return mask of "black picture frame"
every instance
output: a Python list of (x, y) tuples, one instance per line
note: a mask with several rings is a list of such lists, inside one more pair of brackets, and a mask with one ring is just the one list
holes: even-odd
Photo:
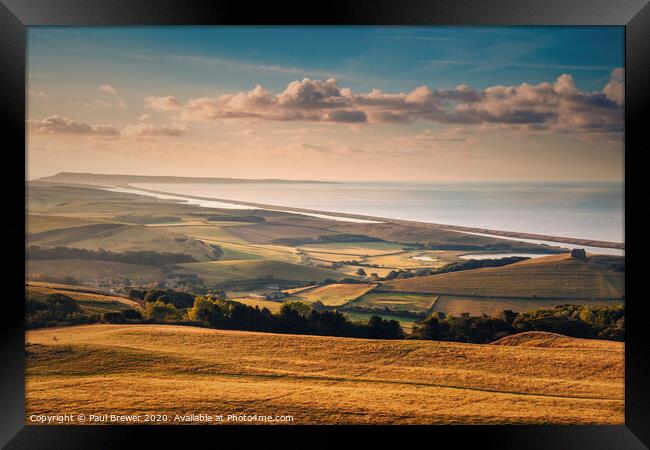
[(461, 0), (457, 1), (405, 0), (400, 1), (378, 0), (292, 2), (251, 4), (230, 0), (211, 1), (165, 0), (0, 0), (0, 113), (6, 142), (13, 142), (4, 150), (6, 191), (11, 194), (4, 198), (12, 218), (5, 247), (16, 253), (10, 261), (24, 261), (20, 255), (23, 250), (25, 197), (15, 186), (24, 185), (25, 160), (19, 149), (25, 149), (25, 118), (26, 27), (33, 25), (98, 26), (151, 25), (335, 25), (623, 25), (626, 32), (625, 179), (626, 283), (625, 426), (531, 426), (303, 427), (157, 427), (154, 432), (148, 427), (74, 426), (27, 426), (24, 422), (24, 282), (24, 263), (8, 265), (11, 270), (6, 272), (5, 313), (0, 315), (2, 339), (1, 380), (0, 444), (12, 449), (62, 448), (131, 448), (135, 438), (146, 437), (150, 445), (154, 439), (168, 444), (182, 442), (177, 448), (188, 448), (194, 439), (206, 439), (216, 444), (225, 444), (224, 437), (235, 438), (240, 446), (252, 438), (291, 440), (297, 443), (314, 441), (314, 433), (322, 436), (320, 443), (334, 445), (352, 433), (379, 440), (394, 439), (413, 446), (416, 437), (435, 447), (447, 440), (455, 445), (475, 443), (481, 448), (548, 449), (626, 449), (647, 448), (650, 444), (650, 339), (643, 303), (646, 299), (639, 287), (644, 268), (641, 256), (640, 224), (631, 218), (642, 213), (643, 202), (636, 208), (633, 194), (643, 189), (640, 159), (647, 144), (647, 116), (650, 94), (650, 6), (646, 0)]

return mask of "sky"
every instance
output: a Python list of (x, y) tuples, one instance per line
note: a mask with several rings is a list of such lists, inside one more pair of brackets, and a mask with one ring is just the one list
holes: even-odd
[(27, 88), (27, 179), (34, 179), (63, 171), (78, 172), (244, 178), (310, 179), (340, 181), (403, 181), (407, 182), (603, 180), (623, 181), (624, 29), (620, 27), (258, 27), (28, 27)]

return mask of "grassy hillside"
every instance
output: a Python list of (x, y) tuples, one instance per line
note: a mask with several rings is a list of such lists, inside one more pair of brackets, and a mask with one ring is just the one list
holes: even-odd
[(237, 280), (273, 279), (303, 281), (307, 282), (312, 281), (321, 282), (328, 278), (335, 279), (345, 278), (345, 274), (339, 272), (280, 261), (268, 260), (241, 260), (237, 261), (215, 261), (179, 264), (177, 272), (193, 273), (210, 283), (218, 283)]
[(333, 284), (298, 292), (288, 299), (295, 300), (311, 303), (319, 301), (326, 306), (341, 306), (360, 297), (367, 292), (373, 289), (377, 285), (373, 284)]
[(403, 293), (381, 292), (378, 293), (372, 292), (362, 296), (352, 306), (367, 308), (387, 308), (391, 310), (404, 310), (416, 312), (425, 312), (430, 310), (438, 297), (434, 295), (411, 294)]
[(91, 414), (104, 411), (116, 414), (144, 414), (153, 412), (172, 415), (196, 412), (219, 414), (292, 414), (295, 424), (344, 423), (415, 424), (518, 424), (624, 424), (624, 344), (600, 341), (595, 348), (587, 341), (562, 338), (561, 348), (518, 345), (478, 345), (424, 341), (385, 341), (308, 336), (280, 335), (160, 325), (95, 325), (29, 331), (27, 335), (26, 414), (52, 414), (61, 412)]
[(162, 253), (181, 253), (194, 257), (197, 261), (214, 259), (214, 251), (210, 246), (198, 240), (156, 227), (149, 227), (138, 225), (129, 225), (114, 223), (103, 223), (54, 229), (28, 235), (28, 244), (48, 247), (71, 247), (95, 250), (102, 249), (117, 252), (140, 250), (147, 250)]
[(624, 294), (624, 272), (617, 271), (612, 267), (618, 262), (623, 262), (621, 257), (592, 256), (585, 260), (571, 259), (568, 254), (562, 254), (528, 260), (506, 266), (463, 271), (401, 280), (395, 280), (384, 283), (379, 289), (388, 291), (476, 296), (557, 298), (564, 299), (621, 298)]
[(136, 309), (141, 308), (139, 304), (133, 300), (122, 296), (106, 293), (90, 289), (85, 289), (69, 285), (51, 283), (29, 282), (26, 285), (26, 293), (30, 298), (38, 300), (45, 300), (46, 296), (52, 294), (63, 294), (78, 302), (84, 313), (92, 314), (99, 314), (110, 311), (119, 311), (125, 309)]
[(26, 220), (26, 226), (28, 234), (40, 233), (52, 230), (100, 223), (100, 220), (87, 219), (82, 217), (59, 216), (53, 215), (45, 215), (29, 214)]
[(159, 280), (163, 278), (162, 268), (147, 265), (123, 263), (119, 262), (79, 259), (58, 259), (56, 260), (31, 260), (27, 262), (27, 273), (28, 277), (37, 278), (42, 275), (53, 278), (60, 279), (70, 276), (79, 280), (88, 280), (103, 279), (109, 277), (127, 277), (131, 279), (139, 279), (153, 281)]

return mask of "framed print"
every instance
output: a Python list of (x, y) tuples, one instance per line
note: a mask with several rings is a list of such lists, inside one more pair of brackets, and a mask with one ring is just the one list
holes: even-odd
[(330, 2), (312, 10), (291, 3), (251, 6), (234, 2), (4, 1), (1, 7), (3, 117), (7, 136), (17, 142), (7, 149), (7, 245), (14, 252), (3, 319), (3, 444), (8, 448), (121, 448), (138, 436), (186, 446), (195, 439), (337, 440), (351, 436), (403, 442), (409, 436), (491, 448), (645, 449), (649, 442), (647, 325), (643, 308), (641, 246), (631, 213), (643, 210), (640, 176), (648, 100), (648, 25), (650, 9), (643, 1), (597, 2)]

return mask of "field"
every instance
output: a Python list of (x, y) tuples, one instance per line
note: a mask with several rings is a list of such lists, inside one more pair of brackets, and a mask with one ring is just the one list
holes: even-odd
[(345, 277), (341, 273), (329, 270), (279, 261), (265, 260), (244, 260), (240, 261), (216, 261), (179, 264), (179, 273), (193, 273), (210, 283), (218, 283), (238, 280), (273, 279), (303, 281), (307, 282), (314, 281), (319, 282), (329, 278), (336, 279)]
[(251, 414), (292, 415), (294, 424), (619, 424), (624, 424), (624, 344), (533, 334), (508, 339), (500, 345), (479, 345), (425, 341), (383, 341), (312, 336), (281, 335), (161, 325), (94, 325), (29, 331), (27, 335), (26, 414), (82, 413), (137, 414)]
[(51, 283), (31, 282), (26, 284), (26, 292), (31, 298), (43, 301), (47, 295), (54, 294), (62, 294), (71, 298), (76, 301), (84, 312), (90, 314), (101, 314), (105, 312), (116, 311), (127, 309), (139, 309), (140, 305), (134, 300), (121, 296), (93, 290), (86, 290), (77, 286)]
[(624, 292), (624, 273), (611, 269), (610, 264), (622, 258), (599, 256), (583, 260), (571, 259), (569, 254), (561, 254), (524, 261), (506, 266), (462, 271), (401, 280), (388, 281), (381, 286), (381, 290), (401, 292), (462, 295), (468, 296), (571, 299), (622, 299)]
[(291, 296), (288, 300), (296, 300), (311, 303), (319, 301), (324, 305), (334, 307), (344, 305), (360, 297), (375, 287), (375, 284), (332, 284), (307, 290), (301, 291)]
[(416, 312), (425, 312), (431, 310), (432, 306), (436, 300), (437, 296), (433, 295), (410, 294), (398, 293), (372, 292), (358, 299), (354, 304), (355, 307), (374, 308), (387, 308), (391, 310), (406, 310)]
[(115, 277), (128, 277), (134, 280), (138, 279), (152, 281), (157, 280), (162, 278), (162, 268), (146, 265), (125, 263), (109, 261), (74, 259), (56, 260), (31, 260), (27, 262), (27, 267), (28, 275), (33, 277), (39, 275), (43, 275), (55, 278), (62, 278), (70, 276), (76, 279), (86, 279), (91, 280)]
[(279, 313), (281, 308), (282, 304), (281, 302), (271, 301), (258, 298), (247, 297), (249, 298), (232, 298), (231, 300), (250, 306), (254, 307), (258, 307), (261, 309), (265, 308), (269, 309), (273, 313)]
[(394, 320), (399, 322), (404, 332), (410, 333), (417, 319), (413, 317), (392, 314), (384, 312), (363, 312), (356, 310), (343, 309), (339, 311), (346, 315), (350, 320), (355, 321), (367, 322), (372, 316), (378, 316), (386, 320)]

